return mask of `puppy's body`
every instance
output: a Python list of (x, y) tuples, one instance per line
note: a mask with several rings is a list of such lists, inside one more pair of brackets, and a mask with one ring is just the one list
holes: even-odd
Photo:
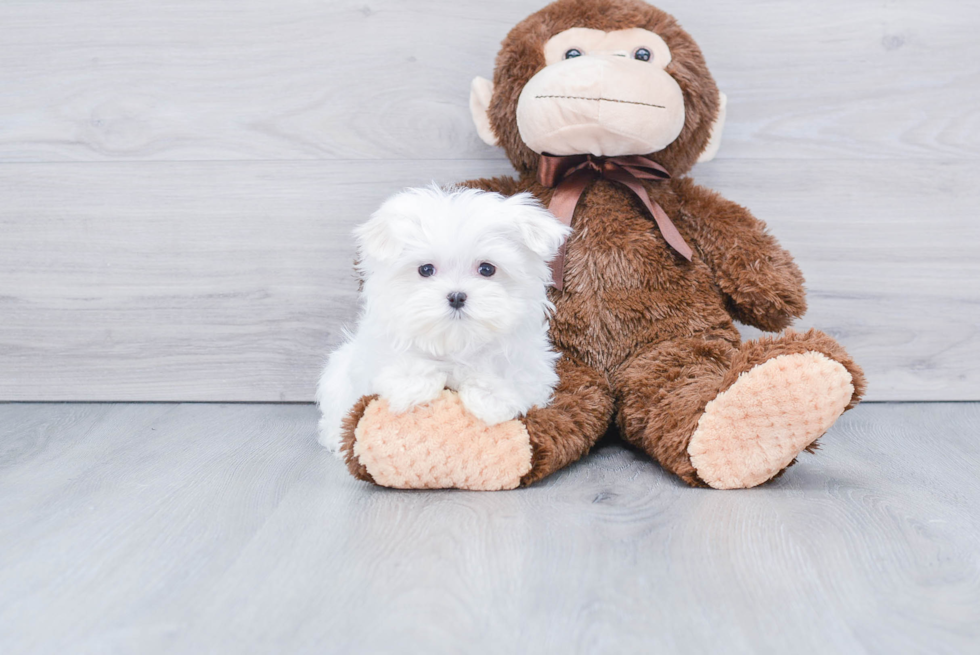
[[(318, 388), (317, 399), (323, 413), (320, 424), (320, 442), (333, 450), (339, 443), (341, 422), (345, 414), (362, 395), (380, 394), (395, 411), (405, 411), (416, 405), (435, 398), (445, 387), (458, 391), (465, 406), (476, 416), (490, 425), (514, 418), (536, 405), (547, 405), (558, 378), (553, 368), (559, 354), (552, 351), (541, 323), (529, 322), (515, 331), (509, 343), (491, 344), (439, 357), (413, 349), (402, 350), (392, 347), (387, 334), (370, 329), (360, 329), (331, 356)], [(518, 334), (523, 334), (527, 342), (517, 343)]]
[(547, 265), (569, 230), (527, 195), (505, 197), (473, 190), (443, 191), (431, 188), (405, 191), (386, 202), (356, 233), (363, 287), (361, 316), (356, 331), (331, 355), (318, 387), (317, 399), (323, 413), (320, 425), (320, 443), (334, 450), (338, 449), (342, 418), (361, 395), (380, 394), (396, 413), (436, 398), (445, 387), (456, 390), (467, 409), (489, 425), (515, 418), (534, 406), (547, 404), (558, 378), (554, 370), (558, 355), (552, 350), (547, 334), (549, 304), (545, 290), (551, 274)]

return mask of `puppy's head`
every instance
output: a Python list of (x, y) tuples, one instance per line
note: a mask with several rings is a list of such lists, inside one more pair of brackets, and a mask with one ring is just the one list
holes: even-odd
[(435, 355), (446, 355), (483, 345), (512, 333), (517, 327), (542, 320), (548, 307), (546, 288), (551, 276), (547, 263), (553, 258), (569, 230), (527, 193), (510, 197), (469, 189), (443, 190), (433, 187), (407, 190), (389, 199), (356, 233), (368, 320), (380, 320), (387, 334), (404, 347), (416, 347)]

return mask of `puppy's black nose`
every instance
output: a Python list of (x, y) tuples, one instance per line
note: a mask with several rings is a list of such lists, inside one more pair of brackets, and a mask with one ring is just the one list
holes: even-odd
[(463, 307), (467, 298), (466, 293), (462, 292), (450, 292), (447, 297), (449, 303), (451, 307), (455, 309), (459, 309)]

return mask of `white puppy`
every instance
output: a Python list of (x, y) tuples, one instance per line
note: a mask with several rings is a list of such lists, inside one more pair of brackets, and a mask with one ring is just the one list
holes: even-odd
[(363, 282), (361, 315), (357, 328), (330, 357), (318, 385), (317, 401), (322, 411), (319, 442), (335, 452), (340, 444), (342, 419), (361, 395), (380, 394), (398, 414), (435, 398), (447, 387), (457, 391), (466, 409), (489, 425), (515, 418), (536, 405), (547, 405), (558, 379), (554, 368), (558, 355), (552, 350), (547, 334), (550, 305), (546, 293), (551, 274), (548, 266), (569, 231), (528, 193), (510, 197), (469, 189), (442, 190), (434, 187), (407, 190), (387, 200), (368, 221), (355, 230), (358, 252), (358, 269)]

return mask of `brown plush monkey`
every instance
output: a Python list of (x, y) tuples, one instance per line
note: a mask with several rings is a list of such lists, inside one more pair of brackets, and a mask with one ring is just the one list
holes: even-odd
[(750, 212), (685, 177), (695, 162), (715, 153), (725, 103), (694, 41), (669, 14), (638, 0), (558, 0), (518, 24), (503, 41), (492, 83), (478, 78), (472, 86), (471, 107), (481, 138), (504, 148), (520, 177), (477, 180), (465, 184), (508, 195), (527, 190), (571, 220), (573, 231), (551, 295), (555, 308), (550, 335), (561, 354), (559, 383), (552, 404), (490, 430), (466, 414), (452, 393), (406, 415), (391, 415), (382, 399), (364, 397), (348, 416), (343, 446), (351, 472), (358, 477), (392, 487), (498, 489), (533, 483), (584, 456), (614, 421), (623, 437), (690, 485), (730, 488), (753, 487), (778, 475), (858, 401), (864, 389), (864, 375), (839, 344), (822, 332), (793, 333), (742, 343), (733, 319), (775, 333), (806, 312), (802, 275), (791, 258)]

